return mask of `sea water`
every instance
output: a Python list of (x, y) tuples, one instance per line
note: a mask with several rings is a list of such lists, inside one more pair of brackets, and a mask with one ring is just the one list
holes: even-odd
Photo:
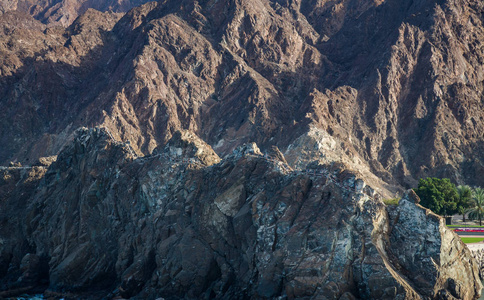
[(45, 299), (43, 295), (41, 294), (37, 295), (22, 295), (18, 297), (11, 298), (9, 299), (24, 300), (41, 300)]

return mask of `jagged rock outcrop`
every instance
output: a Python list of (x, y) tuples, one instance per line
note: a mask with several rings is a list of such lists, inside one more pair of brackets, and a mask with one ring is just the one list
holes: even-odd
[(128, 144), (113, 141), (104, 128), (78, 130), (73, 142), (67, 145), (48, 169), (37, 167), (29, 171), (44, 170), (33, 175), (10, 179), (5, 176), (18, 170), (7, 169), (0, 187), (2, 192), (0, 216), (0, 282), (3, 291), (28, 287), (34, 282), (39, 287), (41, 275), (48, 274), (49, 281), (43, 283), (50, 293), (78, 295), (94, 298), (121, 296), (147, 299), (168, 298), (272, 299), (277, 297), (335, 299), (475, 299), (480, 293), (481, 286), (476, 262), (459, 238), (445, 227), (444, 220), (416, 204), (414, 194), (406, 194), (396, 207), (388, 207), (374, 197), (374, 192), (352, 172), (341, 168), (338, 164), (332, 166), (313, 163), (310, 172), (292, 171), (278, 167), (284, 162), (266, 158), (255, 144), (248, 144), (221, 161), (189, 160), (201, 149), (210, 154), (210, 148), (199, 141), (194, 133), (178, 132), (162, 153), (140, 158), (131, 155)]
[(183, 157), (187, 158), (194, 158), (198, 160), (205, 165), (212, 165), (220, 162), (220, 157), (215, 153), (211, 147), (198, 137), (194, 134), (189, 131), (177, 131), (164, 147), (160, 150), (156, 149), (153, 152), (154, 155), (158, 155), (159, 151), (161, 156), (164, 152), (174, 159)]
[(482, 279), (484, 276), (484, 249), (482, 246), (482, 244), (475, 244), (473, 245), (467, 245), (470, 250), (471, 250), (472, 254), (478, 263), (479, 267), (479, 274)]

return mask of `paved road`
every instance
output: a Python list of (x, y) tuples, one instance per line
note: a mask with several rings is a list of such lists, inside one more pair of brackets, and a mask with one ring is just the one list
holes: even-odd
[(484, 249), (484, 243), (472, 243), (470, 244), (466, 244), (466, 245), (471, 251), (482, 250)]
[(484, 232), (456, 232), (459, 236), (474, 237), (484, 237)]

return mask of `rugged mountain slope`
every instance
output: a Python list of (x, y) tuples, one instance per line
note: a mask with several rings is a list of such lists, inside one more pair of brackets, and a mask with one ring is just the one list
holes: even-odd
[(148, 2), (147, 0), (0, 0), (0, 14), (1, 14), (11, 11), (16, 11), (29, 14), (41, 22), (50, 26), (56, 25), (67, 26), (72, 24), (77, 17), (85, 13), (90, 8), (91, 8), (101, 11), (108, 11), (121, 13), (126, 12), (132, 8)]
[(8, 195), (0, 202), (0, 272), (3, 297), (35, 287), (49, 288), (48, 295), (89, 298), (114, 297), (149, 299), (163, 298), (218, 299), (273, 299), (280, 296), (291, 299), (309, 297), (323, 299), (473, 299), (479, 295), (481, 287), (476, 263), (460, 239), (444, 225), (444, 220), (416, 204), (418, 198), (413, 192), (407, 193), (397, 207), (388, 207), (374, 197), (375, 193), (350, 171), (314, 163), (307, 172), (292, 171), (283, 161), (265, 158), (255, 144), (244, 145), (221, 161), (210, 147), (192, 133), (178, 133), (154, 156), (134, 159), (127, 145), (112, 141), (104, 129), (81, 129), (52, 165), (23, 170), (9, 168), (1, 170), (0, 195)]
[(378, 299), (475, 299), (481, 288), (474, 259), (459, 239), (444, 226), (442, 219), (419, 206), (415, 195), (407, 192), (397, 207), (387, 207), (378, 199), (414, 185), (417, 178), (432, 175), (451, 177), (454, 181), (482, 185), (483, 131), (483, 4), (476, 0), (338, 0), (334, 1), (208, 0), (203, 1), (167, 0), (147, 3), (123, 13), (138, 1), (18, 1), (0, 1), (0, 163), (16, 162), (37, 167), (0, 167), (0, 297), (38, 290), (69, 297), (208, 298), (240, 299), (325, 297), (333, 299), (373, 298)]
[(324, 162), (339, 161), (360, 172), (376, 187), (394, 192), (393, 186), (413, 187), (417, 178), (428, 176), (447, 176), (458, 182), (483, 185), (482, 177), (476, 175), (483, 170), (482, 47), (483, 36), (482, 2), (475, 0), (438, 1), (416, 0), (358, 1), (354, 0), (328, 1), (243, 1), (164, 1), (145, 4), (123, 16), (90, 10), (67, 28), (48, 28), (19, 13), (6, 13), (0, 19), (3, 32), (0, 36), (3, 63), (0, 81), (1, 141), (0, 162), (19, 161), (25, 164), (41, 156), (55, 155), (77, 127), (103, 124), (118, 138), (130, 142), (137, 154), (147, 154), (167, 141), (177, 129), (194, 131), (220, 155), (224, 156), (243, 143), (254, 141), (265, 151), (275, 144), (285, 152), (291, 165), (303, 166), (317, 157)]

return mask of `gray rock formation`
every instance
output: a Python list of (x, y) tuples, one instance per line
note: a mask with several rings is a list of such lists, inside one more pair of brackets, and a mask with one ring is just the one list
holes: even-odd
[(49, 167), (35, 167), (21, 175), (17, 169), (5, 168), (0, 186), (1, 197), (0, 224), (0, 282), (3, 290), (27, 288), (33, 283), (41, 285), (40, 277), (47, 263), (49, 281), (44, 286), (48, 293), (79, 295), (94, 298), (120, 296), (146, 299), (167, 298), (273, 299), (278, 297), (332, 299), (476, 299), (481, 289), (477, 264), (459, 238), (445, 227), (444, 220), (415, 203), (415, 194), (406, 194), (397, 207), (386, 207), (355, 174), (336, 166), (313, 164), (309, 173), (279, 168), (280, 161), (268, 160), (254, 144), (244, 146), (222, 161), (187, 160), (201, 149), (211, 158), (217, 155), (192, 133), (178, 133), (161, 154), (140, 158), (133, 157), (126, 144), (112, 141), (104, 129), (81, 129)]
[(472, 254), (478, 263), (479, 267), (479, 274), (481, 278), (484, 278), (484, 249), (481, 247), (477, 248), (479, 249), (474, 249), (470, 248), (472, 253)]

